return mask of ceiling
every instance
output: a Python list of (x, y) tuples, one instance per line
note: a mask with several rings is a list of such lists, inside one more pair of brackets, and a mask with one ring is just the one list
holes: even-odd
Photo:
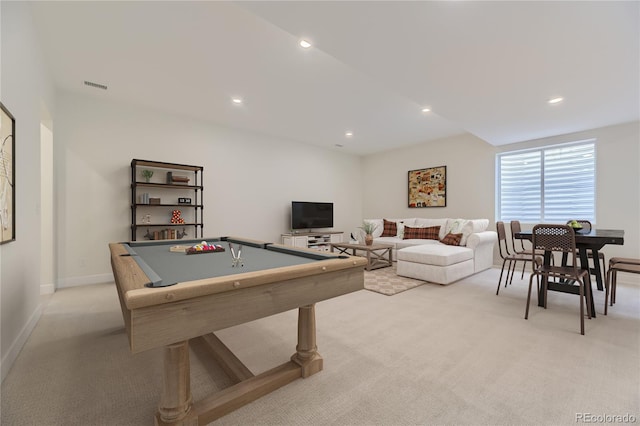
[[(364, 155), (469, 132), (495, 146), (640, 120), (640, 2), (483, 2), (479, 1), (379, 2), (375, 1), (225, 2), (149, 1), (137, 2), (31, 2), (29, 6), (57, 88), (116, 101), (130, 103), (274, 137)], [(109, 86), (107, 91), (83, 85), (85, 80)], [(305, 51), (298, 44), (302, 37), (313, 44)], [(232, 104), (233, 96), (243, 97), (243, 105)], [(560, 96), (565, 100), (552, 105), (547, 100)], [(426, 105), (432, 112), (421, 112)]]

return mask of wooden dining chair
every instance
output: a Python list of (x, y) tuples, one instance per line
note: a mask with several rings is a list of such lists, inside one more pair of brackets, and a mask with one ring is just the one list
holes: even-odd
[[(550, 278), (557, 278), (561, 280), (573, 280), (579, 284), (580, 307), (580, 326), (581, 334), (584, 335), (584, 307), (586, 294), (587, 315), (591, 319), (591, 305), (590, 294), (585, 285), (585, 279), (589, 279), (587, 271), (577, 267), (575, 235), (571, 227), (567, 225), (545, 224), (538, 224), (533, 227), (532, 234), (532, 249), (546, 252), (544, 262), (536, 262), (536, 256), (532, 255), (531, 260), (534, 265), (533, 272), (530, 277), (525, 315), (525, 319), (528, 319), (529, 308), (531, 296), (531, 290), (534, 276), (542, 279), (542, 286), (543, 307), (547, 309), (547, 296), (548, 290), (547, 286)], [(554, 253), (565, 254), (572, 257), (572, 266), (559, 266), (551, 265), (549, 259)]]
[(610, 259), (609, 268), (606, 275), (605, 288), (605, 294), (604, 315), (607, 315), (609, 298), (610, 296), (610, 306), (615, 305), (616, 293), (617, 272), (622, 272), (640, 274), (640, 259), (615, 257)]
[(511, 280), (513, 279), (513, 275), (517, 262), (521, 261), (524, 265), (527, 262), (531, 261), (532, 257), (528, 255), (513, 253), (509, 250), (506, 234), (504, 222), (498, 221), (496, 225), (498, 237), (498, 243), (500, 256), (503, 260), (502, 268), (497, 288), (496, 294), (498, 296), (505, 267), (507, 267), (507, 272), (505, 280), (505, 288), (509, 281), (509, 275), (511, 272)]

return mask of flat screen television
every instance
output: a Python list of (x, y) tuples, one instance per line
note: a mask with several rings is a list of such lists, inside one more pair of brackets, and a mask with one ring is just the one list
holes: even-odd
[(307, 202), (293, 201), (291, 209), (291, 229), (329, 228), (333, 227), (333, 203), (327, 202)]

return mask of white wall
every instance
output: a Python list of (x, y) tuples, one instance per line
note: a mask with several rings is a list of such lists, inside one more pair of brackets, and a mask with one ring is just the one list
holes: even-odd
[(262, 240), (279, 242), (281, 233), (289, 231), (291, 200), (334, 202), (335, 214), (334, 230), (350, 231), (359, 225), (362, 217), (361, 170), (359, 157), (335, 151), (284, 141), (153, 111), (71, 93), (63, 93), (58, 98), (54, 154), (58, 202), (57, 210), (59, 287), (110, 280), (111, 270), (107, 243), (130, 240), (130, 163), (133, 158), (204, 166), (204, 210), (205, 236), (237, 235)]
[[(367, 156), (363, 158), (364, 203), (363, 208), (365, 217), (377, 218), (386, 217), (416, 217), (435, 218), (442, 217), (487, 218), (493, 221), (494, 211), (494, 147), (469, 133), (436, 141)], [(408, 208), (408, 171), (417, 169), (447, 165), (447, 207), (415, 208)]]
[(16, 175), (16, 241), (0, 246), (2, 278), (0, 282), (1, 306), (1, 329), (0, 350), (2, 358), (1, 374), (3, 379), (39, 317), (41, 311), (40, 288), (40, 173), (40, 134), (41, 108), (44, 103), (54, 117), (53, 91), (26, 2), (0, 2), (1, 14), (1, 51), (2, 55), (0, 83), (3, 103), (16, 119), (15, 171)]
[[(603, 250), (607, 257), (620, 256), (640, 258), (640, 122), (636, 122), (497, 147), (488, 144), (468, 134), (368, 156), (363, 159), (363, 179), (365, 187), (363, 205), (364, 217), (436, 217), (489, 218), (491, 230), (495, 228), (495, 155), (499, 152), (595, 138), (597, 155), (596, 202), (597, 227), (607, 229), (625, 229), (625, 244), (621, 246), (608, 245)], [(407, 172), (411, 169), (447, 165), (447, 208), (407, 208)], [(501, 264), (496, 249), (494, 261), (496, 265)], [(523, 229), (531, 228), (524, 223)]]

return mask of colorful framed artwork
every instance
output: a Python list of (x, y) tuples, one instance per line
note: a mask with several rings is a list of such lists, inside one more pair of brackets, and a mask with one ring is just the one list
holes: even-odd
[(15, 240), (15, 158), (14, 154), (15, 150), (15, 119), (2, 103), (0, 103), (0, 200), (0, 244), (8, 243)]
[(446, 207), (446, 166), (436, 167), (413, 170), (408, 172), (408, 208), (437, 207)]

